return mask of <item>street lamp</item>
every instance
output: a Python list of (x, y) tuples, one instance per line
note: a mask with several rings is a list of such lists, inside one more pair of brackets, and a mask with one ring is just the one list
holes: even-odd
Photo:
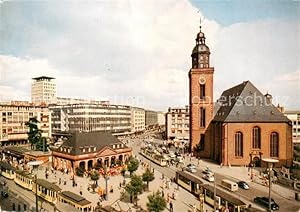
[(36, 170), (35, 173), (35, 183), (36, 189), (35, 187), (36, 191), (35, 193), (36, 201), (36, 212), (38, 212), (38, 202), (37, 187), (37, 180), (38, 166), (42, 164), (44, 162), (42, 161), (31, 161), (27, 163), (29, 164), (27, 165), (32, 166), (32, 170)]
[(217, 175), (213, 174), (214, 178), (214, 210), (215, 212), (217, 208), (216, 197), (216, 176)]
[(280, 162), (276, 159), (269, 158), (265, 158), (261, 160), (265, 162), (268, 164), (269, 171), (269, 175), (268, 173), (269, 177), (269, 211), (271, 211), (271, 182), (272, 184), (271, 179), (273, 164), (274, 164), (278, 162)]
[(107, 202), (108, 198), (108, 182), (109, 176), (108, 178), (109, 171), (108, 173), (108, 168), (105, 164), (104, 169), (104, 174), (103, 174), (105, 179), (106, 187), (106, 192), (105, 199)]

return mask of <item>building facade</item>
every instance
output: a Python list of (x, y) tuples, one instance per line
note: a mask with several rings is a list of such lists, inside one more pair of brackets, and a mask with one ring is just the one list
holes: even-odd
[(292, 121), (292, 126), (293, 142), (296, 143), (300, 143), (300, 111), (298, 110), (286, 110), (285, 112), (284, 110), (284, 115), (289, 119)]
[[(292, 126), (291, 121), (282, 114), (272, 103), (272, 96), (269, 94), (263, 95), (251, 82), (246, 81), (223, 92), (216, 105), (213, 107), (213, 76), (214, 70), (209, 64), (209, 57), (210, 53), (209, 49), (205, 44), (205, 37), (200, 27), (200, 32), (197, 34), (196, 45), (192, 53), (192, 67), (189, 73), (190, 91), (190, 150), (202, 158), (209, 158), (214, 160), (223, 165), (250, 166), (267, 166), (262, 161), (263, 158), (272, 158), (280, 160), (275, 166), (291, 166), (293, 157), (292, 142)], [(213, 108), (217, 110), (213, 112)]]
[(35, 106), (22, 104), (21, 105), (15, 104), (11, 104), (9, 105), (0, 105), (0, 136), (1, 146), (13, 145), (20, 144), (27, 144), (28, 134), (27, 136), (28, 128), (26, 125), (30, 118), (36, 117), (39, 122), (37, 127), (42, 130), (42, 136), (47, 138), (51, 138), (51, 114), (48, 108), (39, 106)]
[(91, 104), (104, 105), (108, 105), (109, 103), (109, 101), (90, 100), (83, 99), (71, 98), (61, 97), (57, 97), (55, 103), (57, 105), (62, 105), (79, 104)]
[[(193, 148), (199, 143), (205, 143), (205, 137), (207, 137), (208, 127), (213, 117), (213, 80), (214, 68), (210, 66), (210, 51), (208, 47), (205, 42), (205, 36), (200, 27), (200, 31), (197, 35), (196, 40), (196, 44), (192, 52), (192, 67), (189, 72), (189, 95), (190, 117), (190, 151), (193, 151)], [(207, 153), (206, 157), (210, 156)]]
[(164, 112), (157, 112), (158, 125), (163, 127), (164, 125), (165, 127), (166, 121), (166, 113)]
[(56, 102), (56, 83), (53, 81), (55, 78), (43, 76), (40, 77), (32, 78), (33, 80), (31, 87), (31, 102), (37, 105), (44, 104), (50, 104)]
[(108, 167), (118, 164), (122, 164), (130, 157), (132, 153), (132, 149), (128, 147), (108, 132), (75, 132), (77, 133), (72, 133), (68, 140), (63, 143), (58, 149), (54, 149), (52, 153), (52, 164), (53, 168), (65, 170), (66, 169), (70, 172), (74, 172), (79, 166), (84, 170), (89, 170), (97, 166), (103, 167), (104, 165)]
[(145, 125), (146, 129), (148, 129), (156, 127), (158, 124), (158, 116), (156, 111), (146, 110), (145, 111)]
[(145, 110), (142, 108), (135, 107), (131, 107), (131, 132), (135, 133), (142, 132), (145, 130)]
[(166, 114), (166, 135), (168, 140), (172, 140), (176, 141), (183, 140), (189, 141), (189, 128), (190, 118), (189, 107), (187, 106), (184, 108), (169, 108), (167, 113)]
[(53, 132), (75, 132), (75, 131), (79, 132), (106, 131), (114, 133), (129, 132), (131, 131), (131, 109), (129, 106), (113, 105), (82, 104), (75, 104), (71, 105), (53, 105), (49, 107), (49, 108), (52, 113), (52, 128)]

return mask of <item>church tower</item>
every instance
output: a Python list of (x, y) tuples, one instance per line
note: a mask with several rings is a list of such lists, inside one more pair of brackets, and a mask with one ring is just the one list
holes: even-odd
[(205, 36), (201, 29), (200, 25), (200, 31), (197, 35), (196, 40), (196, 44), (192, 52), (192, 67), (189, 72), (189, 95), (190, 117), (190, 152), (196, 152), (201, 157), (210, 157), (210, 136), (208, 132), (208, 128), (211, 121), (213, 117), (213, 78), (214, 68), (210, 66), (210, 52), (209, 48), (205, 43)]

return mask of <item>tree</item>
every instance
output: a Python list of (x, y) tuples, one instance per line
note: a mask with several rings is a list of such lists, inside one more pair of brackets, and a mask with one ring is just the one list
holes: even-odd
[(147, 190), (149, 190), (149, 182), (154, 180), (155, 179), (153, 171), (152, 173), (151, 170), (147, 168), (145, 172), (144, 172), (142, 176), (142, 180), (147, 183)]
[(124, 166), (121, 171), (122, 176), (125, 178), (126, 168)]
[(137, 204), (137, 195), (142, 193), (143, 189), (143, 182), (141, 177), (136, 175), (132, 175), (131, 177), (131, 181), (127, 184), (125, 188), (126, 192), (130, 195), (130, 201), (132, 204), (134, 199), (135, 200), (135, 204)]
[(46, 152), (48, 149), (47, 139), (44, 137), (42, 137), (42, 130), (38, 129), (38, 124), (39, 122), (36, 117), (32, 117), (34, 118), (30, 118), (28, 122), (25, 123), (26, 126), (29, 127), (28, 135), (28, 139), (31, 144), (31, 149), (33, 149)]
[(94, 193), (95, 191), (96, 186), (97, 188), (97, 180), (99, 180), (99, 172), (95, 170), (93, 170), (90, 175), (91, 180), (95, 182), (94, 183), (92, 187), (93, 191)]
[(148, 210), (148, 211), (155, 212), (159, 212), (164, 211), (164, 210), (167, 206), (166, 199), (161, 196), (159, 191), (156, 191), (158, 192), (152, 194), (147, 197), (148, 199), (148, 201), (146, 205)]
[(136, 158), (130, 157), (127, 163), (127, 169), (130, 173), (130, 176), (132, 176), (132, 173), (137, 170), (139, 166), (139, 162)]
[(32, 117), (34, 118), (30, 118), (28, 122), (26, 122), (25, 126), (29, 127), (28, 135), (28, 139), (31, 145), (31, 148), (32, 150), (34, 146), (36, 149), (36, 145), (40, 142), (42, 135), (42, 131), (38, 129), (38, 124), (39, 122), (36, 117)]
[(84, 173), (84, 169), (81, 167), (77, 167), (76, 170), (76, 175), (82, 177), (83, 177)]

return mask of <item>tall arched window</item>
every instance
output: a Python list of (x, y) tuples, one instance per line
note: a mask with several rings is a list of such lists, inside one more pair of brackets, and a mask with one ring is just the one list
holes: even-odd
[(262, 148), (261, 147), (261, 131), (259, 127), (254, 127), (252, 133), (252, 140), (253, 138), (252, 144), (253, 142), (253, 148), (258, 149)]
[(237, 132), (235, 135), (235, 156), (239, 157), (243, 157), (243, 136), (242, 132)]
[(279, 155), (279, 136), (277, 132), (272, 132), (270, 136), (270, 157), (278, 157)]

